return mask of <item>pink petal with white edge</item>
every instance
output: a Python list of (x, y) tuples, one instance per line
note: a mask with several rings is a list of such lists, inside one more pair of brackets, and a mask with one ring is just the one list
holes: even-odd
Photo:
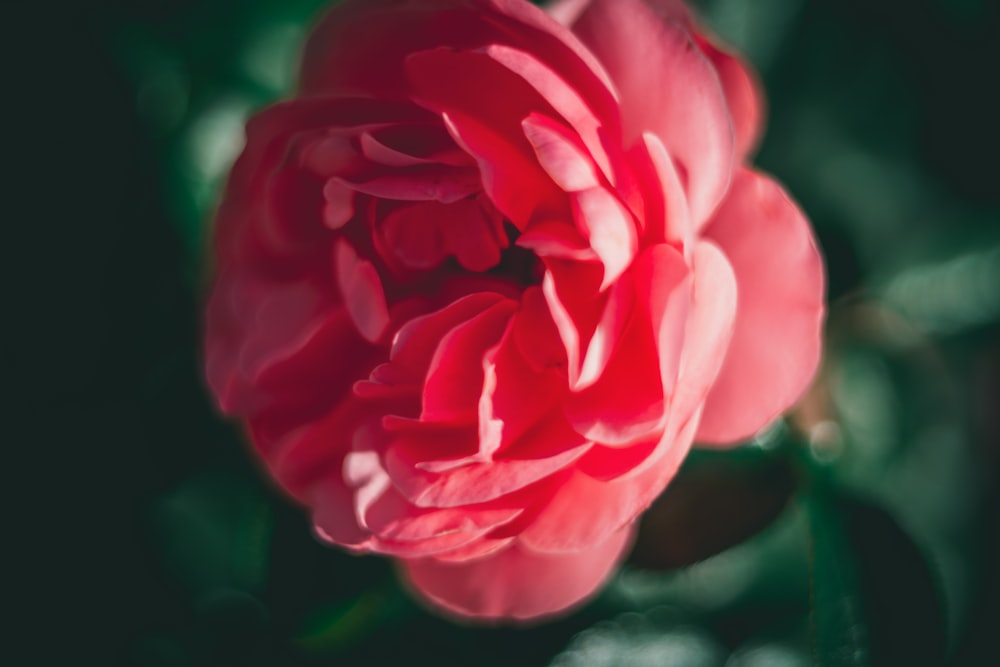
[(604, 272), (600, 288), (602, 292), (622, 275), (634, 258), (638, 245), (635, 221), (626, 206), (611, 191), (599, 186), (571, 194), (571, 209), (578, 228), (586, 237), (590, 246), (600, 259), (604, 266)]
[(650, 196), (658, 196), (662, 199), (660, 213), (663, 218), (646, 221), (646, 230), (651, 242), (665, 241), (679, 245), (684, 248), (685, 257), (689, 258), (695, 232), (690, 209), (680, 176), (674, 163), (658, 136), (649, 132), (643, 134), (643, 144), (651, 171), (650, 175), (653, 184), (659, 187), (653, 187)]
[[(590, 443), (573, 430), (559, 413), (554, 413), (551, 418), (540, 423), (523, 435), (519, 440), (488, 463), (470, 462), (468, 457), (457, 467), (450, 469), (422, 464), (434, 442), (426, 438), (421, 439), (412, 435), (399, 438), (387, 449), (384, 459), (386, 469), (395, 487), (412, 503), (421, 507), (456, 507), (487, 502), (516, 492), (525, 494), (524, 503), (537, 502), (549, 492), (547, 484), (534, 485), (569, 466), (589, 449)], [(474, 438), (466, 450), (475, 449)]]
[(422, 541), (455, 533), (465, 533), (472, 540), (485, 534), (492, 529), (512, 520), (524, 510), (501, 501), (477, 506), (466, 506), (458, 508), (417, 508), (408, 502), (389, 485), (367, 508), (363, 517), (365, 526), (381, 538), (402, 542)]
[(430, 559), (402, 560), (402, 569), (406, 577), (415, 588), (443, 609), (455, 614), (488, 619), (534, 619), (561, 611), (588, 598), (605, 581), (630, 545), (633, 533), (632, 528), (625, 528), (589, 550), (571, 554), (538, 554), (522, 548), (517, 542), (493, 555), (467, 563), (446, 563)]
[(579, 139), (573, 137), (572, 133), (560, 124), (540, 114), (532, 114), (521, 123), (526, 137), (532, 146), (541, 166), (560, 188), (568, 192), (576, 192), (600, 186), (600, 181), (594, 164), (583, 146), (579, 145)]
[(695, 223), (705, 222), (724, 196), (734, 167), (734, 133), (723, 89), (714, 67), (698, 46), (682, 21), (658, 15), (645, 0), (592, 0), (571, 28), (606, 66), (621, 95), (626, 147), (636, 141), (647, 131), (657, 134), (669, 152), (683, 167), (687, 175), (686, 186)]
[(825, 288), (822, 260), (805, 216), (775, 181), (745, 168), (738, 174), (730, 193), (705, 233), (724, 251), (735, 272), (739, 294), (734, 334), (719, 376), (708, 395), (697, 440), (708, 443), (728, 443), (748, 438), (794, 404), (809, 385), (820, 360)]
[(700, 406), (718, 376), (732, 337), (737, 308), (738, 292), (736, 277), (732, 267), (722, 251), (711, 242), (700, 241), (694, 248), (692, 255), (693, 287), (692, 306), (686, 325), (684, 350), (682, 354), (677, 385), (670, 404), (671, 418), (686, 421)]

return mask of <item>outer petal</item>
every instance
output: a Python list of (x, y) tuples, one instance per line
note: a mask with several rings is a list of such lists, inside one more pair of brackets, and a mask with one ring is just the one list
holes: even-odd
[(760, 85), (755, 71), (737, 57), (721, 49), (704, 37), (697, 35), (697, 42), (715, 67), (724, 91), (732, 119), (736, 142), (736, 151), (738, 159), (744, 159), (755, 150), (763, 133), (764, 119), (766, 113), (764, 99), (760, 92)]
[(691, 209), (696, 224), (704, 222), (722, 199), (730, 179), (734, 161), (734, 140), (732, 124), (721, 83), (713, 65), (695, 43), (684, 22), (659, 15), (644, 0), (594, 0), (577, 19), (573, 29), (606, 66), (621, 95), (626, 147), (639, 140), (643, 132), (649, 131), (658, 135), (669, 152), (685, 169)]
[(535, 618), (563, 610), (582, 601), (594, 592), (610, 573), (630, 543), (633, 531), (629, 526), (589, 550), (568, 554), (540, 554), (524, 549), (517, 543), (491, 556), (466, 563), (441, 562), (432, 559), (406, 560), (402, 562), (404, 571), (410, 582), (422, 593), (447, 611), (465, 616), (496, 619), (506, 618), (523, 619)]
[(568, 29), (531, 4), (521, 0), (346, 0), (330, 10), (312, 33), (305, 49), (302, 68), (302, 90), (305, 95), (327, 94), (373, 96), (383, 98), (407, 99), (408, 93), (401, 65), (407, 54), (440, 46), (458, 49), (473, 49), (499, 43), (544, 55), (547, 63), (588, 99), (599, 102), (602, 111), (613, 108), (614, 100), (607, 74), (595, 58)]
[[(736, 56), (719, 47), (717, 40), (711, 39), (697, 25), (688, 8), (682, 0), (645, 0), (659, 16), (685, 25), (694, 35), (698, 45), (714, 66), (721, 82), (733, 121), (736, 141), (736, 151), (739, 158), (744, 158), (756, 148), (763, 129), (764, 103), (756, 73)], [(561, 23), (572, 27), (593, 0), (557, 0), (546, 5), (548, 13)]]
[(744, 168), (737, 176), (733, 188), (705, 233), (725, 252), (735, 272), (739, 292), (734, 334), (719, 377), (709, 393), (697, 439), (702, 442), (725, 443), (747, 438), (787, 409), (801, 396), (812, 378), (820, 358), (822, 325), (824, 313), (824, 275), (822, 262), (806, 218), (777, 183), (767, 177)]

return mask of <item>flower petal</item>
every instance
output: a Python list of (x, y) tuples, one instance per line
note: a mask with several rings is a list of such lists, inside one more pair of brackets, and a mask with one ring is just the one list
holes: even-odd
[(669, 152), (686, 171), (691, 211), (696, 224), (705, 222), (721, 200), (729, 183), (734, 163), (734, 140), (732, 124), (723, 90), (713, 65), (698, 47), (684, 23), (669, 17), (660, 17), (644, 0), (593, 0), (574, 23), (573, 30), (595, 53), (608, 70), (621, 95), (626, 147), (639, 140), (643, 132), (649, 131), (658, 135)]
[(824, 314), (824, 275), (822, 261), (806, 218), (776, 182), (765, 176), (746, 169), (740, 171), (728, 196), (705, 234), (721, 247), (735, 271), (739, 293), (734, 333), (720, 374), (709, 394), (697, 439), (702, 442), (725, 443), (747, 438), (790, 407), (802, 395), (811, 380), (820, 359), (821, 331)]
[(441, 340), (430, 362), (424, 386), (421, 420), (459, 423), (474, 422), (478, 414), (478, 401), (483, 385), (483, 359), (488, 350), (497, 343), (518, 304), (510, 300), (503, 300), (488, 308), (452, 329)]
[(335, 245), (336, 280), (344, 303), (358, 331), (365, 340), (373, 343), (379, 341), (386, 331), (390, 321), (386, 298), (378, 271), (371, 262), (359, 258), (356, 252), (346, 241), (340, 240)]
[(601, 444), (626, 446), (645, 438), (664, 426), (667, 416), (667, 399), (675, 384), (690, 299), (690, 281), (688, 268), (679, 252), (668, 244), (660, 244), (645, 251), (636, 261), (628, 277), (631, 285), (616, 285), (616, 290), (634, 289), (634, 305), (624, 329), (610, 354), (600, 378), (585, 388), (568, 396), (565, 404), (568, 417), (581, 434)]
[(466, 453), (475, 448), (475, 440), (463, 450), (453, 447), (461, 465), (448, 469), (443, 465), (429, 465), (424, 462), (436, 441), (416, 434), (408, 434), (395, 440), (385, 453), (385, 467), (395, 486), (413, 504), (423, 507), (452, 507), (487, 502), (505, 495), (524, 491), (525, 502), (536, 501), (548, 492), (547, 488), (526, 488), (568, 467), (587, 452), (591, 444), (568, 425), (557, 411), (552, 417), (537, 424), (488, 462), (478, 462)]
[(440, 607), (455, 614), (490, 619), (510, 618), (519, 619), (536, 618), (563, 610), (584, 600), (598, 589), (624, 554), (632, 539), (633, 530), (626, 528), (612, 535), (603, 543), (594, 545), (588, 550), (570, 554), (539, 554), (523, 548), (515, 541), (511, 546), (488, 557), (465, 563), (441, 562), (433, 559), (403, 560), (403, 572), (414, 587)]
[(628, 450), (635, 448), (645, 456), (634, 461), (636, 467), (623, 474), (601, 475), (609, 479), (598, 479), (579, 470), (573, 470), (566, 480), (562, 481), (544, 506), (535, 510), (538, 516), (521, 531), (519, 538), (526, 548), (541, 552), (574, 552), (587, 550), (592, 544), (601, 542), (631, 522), (650, 505), (676, 473), (689, 450), (697, 421), (691, 418), (679, 433), (671, 429), (664, 432), (655, 442), (655, 447), (649, 448), (647, 443), (637, 443), (622, 452), (629, 459)]
[(713, 243), (701, 241), (694, 247), (692, 260), (693, 280), (692, 307), (686, 324), (684, 349), (681, 357), (677, 386), (670, 403), (671, 419), (686, 421), (700, 407), (721, 369), (732, 335), (737, 308), (738, 292), (735, 274), (724, 254)]
[(743, 160), (756, 149), (763, 131), (765, 111), (764, 102), (756, 72), (739, 58), (721, 49), (704, 37), (697, 35), (697, 41), (706, 55), (713, 63), (724, 91), (732, 120), (735, 135), (737, 159)]
[(540, 165), (559, 187), (567, 192), (576, 192), (598, 187), (600, 183), (594, 163), (569, 130), (557, 122), (537, 113), (532, 113), (522, 121), (523, 132), (534, 150)]
[(406, 58), (406, 69), (414, 100), (423, 106), (442, 114), (446, 127), (457, 144), (475, 158), (478, 164), (484, 190), (494, 203), (519, 229), (523, 229), (539, 208), (560, 209), (561, 192), (540, 167), (530, 144), (524, 134), (520, 123), (533, 112), (541, 112), (551, 116), (557, 113), (527, 82), (485, 54), (439, 48), (416, 53)]

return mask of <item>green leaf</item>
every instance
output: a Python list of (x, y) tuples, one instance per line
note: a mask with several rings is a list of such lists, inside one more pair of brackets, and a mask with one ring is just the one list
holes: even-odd
[(810, 580), (814, 644), (818, 663), (823, 667), (878, 667), (940, 665), (944, 663), (946, 647), (946, 626), (934, 575), (917, 547), (887, 512), (866, 502), (819, 488), (807, 500), (811, 534), (811, 566)]
[(251, 592), (262, 591), (265, 582), (273, 520), (272, 510), (258, 488), (248, 480), (232, 474), (210, 473), (192, 477), (161, 500), (154, 509), (153, 522), (154, 533), (167, 567), (198, 596), (216, 589), (233, 589)]
[(353, 599), (336, 601), (316, 610), (307, 617), (295, 640), (296, 645), (311, 653), (333, 653), (347, 649), (367, 639), (377, 630), (385, 631), (387, 627), (400, 617), (406, 605), (398, 586), (393, 582), (365, 592)]

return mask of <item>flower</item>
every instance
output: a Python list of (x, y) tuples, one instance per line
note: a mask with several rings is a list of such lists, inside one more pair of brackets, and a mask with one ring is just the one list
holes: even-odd
[(241, 418), (258, 455), (279, 486), (310, 510), (318, 536), (350, 550), (394, 555), (411, 587), (437, 606), (457, 616), (528, 619), (561, 611), (594, 593), (629, 547), (636, 519), (669, 482), (694, 441), (710, 446), (743, 440), (785, 411), (803, 393), (818, 363), (823, 305), (823, 266), (805, 217), (773, 180), (745, 165), (761, 129), (761, 100), (747, 67), (699, 33), (683, 5), (672, 0), (566, 0), (544, 11), (523, 0), (348, 0), (329, 11), (305, 45), (299, 95), (254, 116), (217, 214), (214, 245), (216, 274), (208, 305), (205, 350), (208, 381), (223, 411)]

